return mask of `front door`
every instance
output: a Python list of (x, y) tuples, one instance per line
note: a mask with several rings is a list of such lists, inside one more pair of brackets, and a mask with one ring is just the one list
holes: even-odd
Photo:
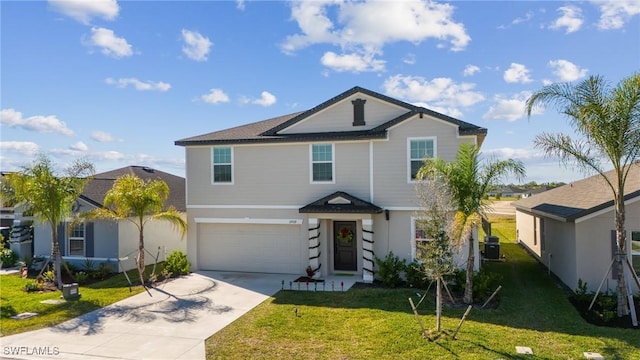
[(357, 271), (357, 242), (356, 221), (336, 221), (334, 224), (334, 270), (349, 271)]

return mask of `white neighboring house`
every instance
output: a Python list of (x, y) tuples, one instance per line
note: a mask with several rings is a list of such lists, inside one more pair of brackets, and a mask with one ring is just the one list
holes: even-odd
[[(139, 233), (138, 228), (129, 221), (91, 220), (69, 230), (71, 218), (64, 223), (59, 224), (58, 229), (60, 251), (66, 261), (81, 269), (88, 258), (97, 266), (100, 263), (106, 263), (115, 271), (120, 272), (136, 268), (135, 258), (137, 254)], [(111, 189), (115, 179), (125, 175), (135, 175), (144, 180), (164, 180), (170, 188), (169, 199), (164, 203), (167, 207), (171, 205), (184, 214), (185, 210), (185, 182), (184, 178), (143, 166), (129, 166), (98, 174), (87, 184), (74, 207), (74, 211), (84, 212), (102, 206), (106, 192)], [(158, 261), (163, 261), (168, 254), (174, 250), (186, 251), (186, 238), (168, 222), (159, 220), (147, 223), (144, 230), (145, 249), (149, 251), (145, 257), (146, 265), (153, 264), (159, 253)], [(51, 251), (51, 231), (48, 224), (35, 223), (34, 236), (34, 255), (49, 258)]]
[[(416, 227), (416, 211), (420, 210), (415, 188), (415, 176), (425, 157), (440, 157), (447, 161), (454, 161), (460, 143), (482, 144), (487, 132), (484, 128), (359, 87), (355, 87), (309, 110), (176, 141), (176, 145), (185, 146), (186, 160), (188, 239), (187, 253), (193, 269), (294, 274), (304, 274), (308, 265), (322, 276), (340, 273), (361, 276), (364, 281), (373, 281), (375, 257), (383, 258), (391, 251), (402, 259), (414, 260), (417, 242), (424, 241), (421, 230)], [(475, 269), (479, 268), (479, 253), (476, 245)], [(467, 246), (457, 258), (466, 260)]]
[[(527, 248), (552, 272), (560, 278), (570, 289), (575, 290), (579, 280), (586, 281), (589, 290), (596, 291), (612, 261), (616, 245), (613, 199), (613, 194), (599, 174), (591, 177), (519, 200), (512, 203), (516, 210), (516, 224), (518, 241)], [(625, 191), (626, 221), (627, 242), (626, 246), (628, 257), (636, 272), (640, 274), (640, 163), (635, 163), (632, 167), (627, 178)], [(608, 275), (603, 289), (615, 291), (617, 272), (614, 265), (614, 270)], [(636, 284), (630, 279), (632, 291), (638, 291)], [(609, 171), (606, 176), (614, 176), (613, 171)]]

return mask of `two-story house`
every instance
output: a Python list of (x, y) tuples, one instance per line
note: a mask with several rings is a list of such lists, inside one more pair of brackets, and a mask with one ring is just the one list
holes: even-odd
[[(361, 275), (364, 281), (372, 281), (376, 257), (384, 258), (390, 251), (410, 262), (415, 255), (417, 242), (426, 241), (416, 222), (420, 206), (417, 198), (415, 177), (425, 158), (440, 157), (448, 161), (454, 161), (459, 145), (464, 142), (481, 145), (488, 131), (484, 128), (359, 87), (355, 87), (309, 110), (176, 141), (176, 145), (186, 147), (187, 212), (188, 226), (187, 253), (193, 269), (301, 274), (310, 266), (324, 276), (345, 273)], [(469, 248), (460, 250), (465, 260)]]

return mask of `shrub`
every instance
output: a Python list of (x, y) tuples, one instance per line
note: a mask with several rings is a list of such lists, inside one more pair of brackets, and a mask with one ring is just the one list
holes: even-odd
[(55, 274), (53, 270), (49, 270), (42, 273), (42, 277), (45, 282), (54, 282), (55, 280)]
[(164, 269), (174, 276), (178, 276), (190, 273), (190, 264), (185, 254), (178, 250), (173, 250), (167, 257), (165, 261)]
[[(473, 282), (473, 292), (474, 302), (480, 303), (486, 301), (497, 288), (502, 278), (499, 274), (488, 272), (482, 269), (481, 271), (474, 273)], [(466, 279), (466, 270), (457, 270), (454, 275), (454, 283), (453, 288), (459, 292), (463, 292), (464, 290)]]
[(401, 261), (398, 256), (395, 256), (392, 251), (387, 254), (386, 259), (382, 260), (375, 256), (375, 261), (379, 268), (377, 274), (380, 279), (384, 285), (393, 288), (397, 287), (402, 285), (403, 281), (401, 277), (402, 272), (406, 269), (405, 261), (404, 259)]
[(76, 282), (80, 284), (84, 284), (88, 278), (89, 275), (85, 272), (81, 271), (75, 274), (75, 278)]
[(414, 261), (407, 265), (405, 270), (407, 282), (409, 286), (420, 289), (425, 289), (429, 286), (429, 282), (423, 270), (423, 265), (416, 261)]
[(32, 292), (41, 290), (41, 284), (40, 284), (37, 282), (30, 282), (26, 284), (24, 290), (27, 292)]
[(17, 256), (11, 249), (2, 249), (1, 253), (0, 254), (0, 261), (2, 261), (2, 267), (4, 268), (8, 268), (16, 266)]
[(91, 273), (91, 277), (95, 279), (102, 280), (103, 280), (111, 273), (113, 269), (109, 266), (104, 263), (100, 263), (97, 269)]
[(90, 258), (86, 258), (83, 263), (83, 268), (85, 272), (90, 273), (94, 271), (95, 271), (95, 265), (94, 261)]

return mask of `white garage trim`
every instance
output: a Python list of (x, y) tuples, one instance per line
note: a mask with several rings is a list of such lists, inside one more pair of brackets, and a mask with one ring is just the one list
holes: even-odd
[(193, 218), (196, 223), (224, 224), (261, 224), (284, 225), (300, 225), (303, 223), (303, 219), (272, 219), (250, 218)]

